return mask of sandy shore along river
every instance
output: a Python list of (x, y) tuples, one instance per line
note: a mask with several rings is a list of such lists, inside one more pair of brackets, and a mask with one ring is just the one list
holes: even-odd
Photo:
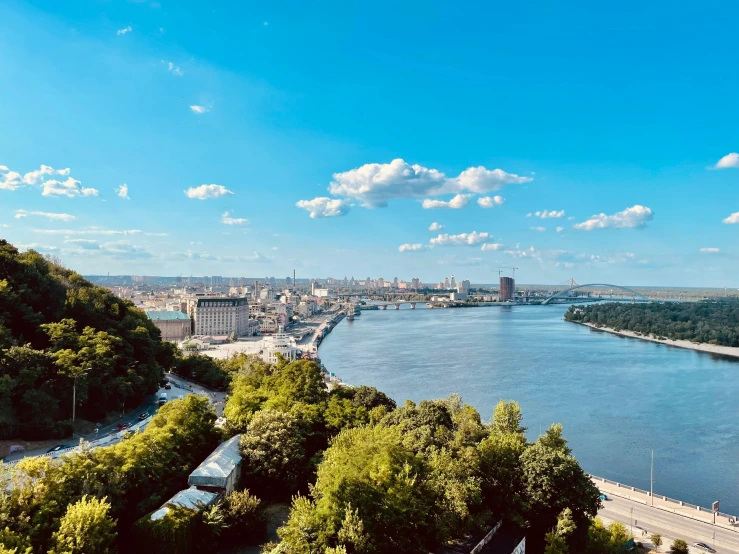
[(625, 330), (619, 331), (606, 327), (597, 327), (591, 323), (572, 322), (587, 326), (598, 331), (606, 332), (626, 337), (639, 339), (677, 347), (721, 355), (739, 358), (739, 347), (731, 347), (701, 343), (696, 343), (685, 340), (673, 340), (669, 339), (661, 340), (654, 338), (636, 334), (635, 332)]

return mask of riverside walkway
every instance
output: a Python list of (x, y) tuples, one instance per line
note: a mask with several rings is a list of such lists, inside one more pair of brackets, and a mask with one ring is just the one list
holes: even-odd
[[(729, 521), (735, 517), (728, 514), (720, 513), (716, 515), (716, 524), (713, 523), (713, 514), (709, 508), (701, 507), (655, 494), (653, 506), (649, 492), (598, 477), (590, 476), (594, 483), (607, 497), (599, 514), (604, 520), (620, 521), (633, 533), (636, 539), (648, 543), (650, 535), (656, 532), (669, 539), (680, 538), (691, 544), (699, 541), (710, 545), (722, 554), (732, 553), (739, 554), (739, 527)], [(691, 548), (692, 553), (700, 550)], [(663, 550), (669, 550), (663, 545)]]

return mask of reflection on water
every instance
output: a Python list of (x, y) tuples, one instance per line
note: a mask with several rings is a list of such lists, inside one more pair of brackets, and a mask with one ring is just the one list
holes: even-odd
[(563, 321), (564, 306), (496, 306), (484, 308), (459, 309), (366, 311), (353, 322), (342, 321), (321, 345), (320, 354), (325, 365), (348, 383), (374, 385), (398, 401), (437, 398), (456, 392), (478, 409), (485, 420), (490, 418), (494, 404), (502, 398), (521, 402), (530, 440), (552, 422), (561, 422), (575, 454), (586, 471), (648, 490), (651, 448), (655, 450), (655, 492), (706, 506), (719, 499), (724, 512), (739, 513), (739, 491), (736, 474), (739, 454), (739, 362), (706, 354), (595, 331)]

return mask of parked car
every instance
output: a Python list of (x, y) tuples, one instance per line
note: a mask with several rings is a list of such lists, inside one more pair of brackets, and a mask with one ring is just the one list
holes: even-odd
[(52, 453), (60, 451), (71, 447), (69, 445), (65, 445), (61, 444), (63, 445), (58, 445), (53, 447), (46, 452), (48, 453)]
[(172, 388), (170, 383), (168, 381), (164, 386), (164, 387), (166, 390), (170, 390)]
[(143, 413), (139, 415), (138, 419), (139, 421), (143, 421), (148, 418), (152, 416), (151, 415), (149, 412), (143, 412)]
[(706, 552), (712, 553), (716, 553), (717, 551), (705, 543), (699, 542), (693, 544), (693, 546), (697, 548)]

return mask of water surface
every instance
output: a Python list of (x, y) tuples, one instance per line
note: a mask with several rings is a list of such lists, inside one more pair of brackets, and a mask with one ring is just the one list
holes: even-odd
[(561, 422), (575, 455), (587, 472), (649, 490), (650, 450), (655, 451), (655, 492), (705, 506), (720, 499), (722, 512), (739, 514), (739, 491), (737, 473), (739, 458), (739, 361), (591, 330), (562, 320), (566, 306), (495, 306), (465, 309), (408, 309), (364, 312), (352, 322), (342, 321), (321, 344), (320, 355), (325, 366), (349, 383), (376, 386), (400, 402), (444, 397), (456, 391), (488, 420), (498, 399), (516, 399), (522, 406), (530, 440), (553, 422)]

